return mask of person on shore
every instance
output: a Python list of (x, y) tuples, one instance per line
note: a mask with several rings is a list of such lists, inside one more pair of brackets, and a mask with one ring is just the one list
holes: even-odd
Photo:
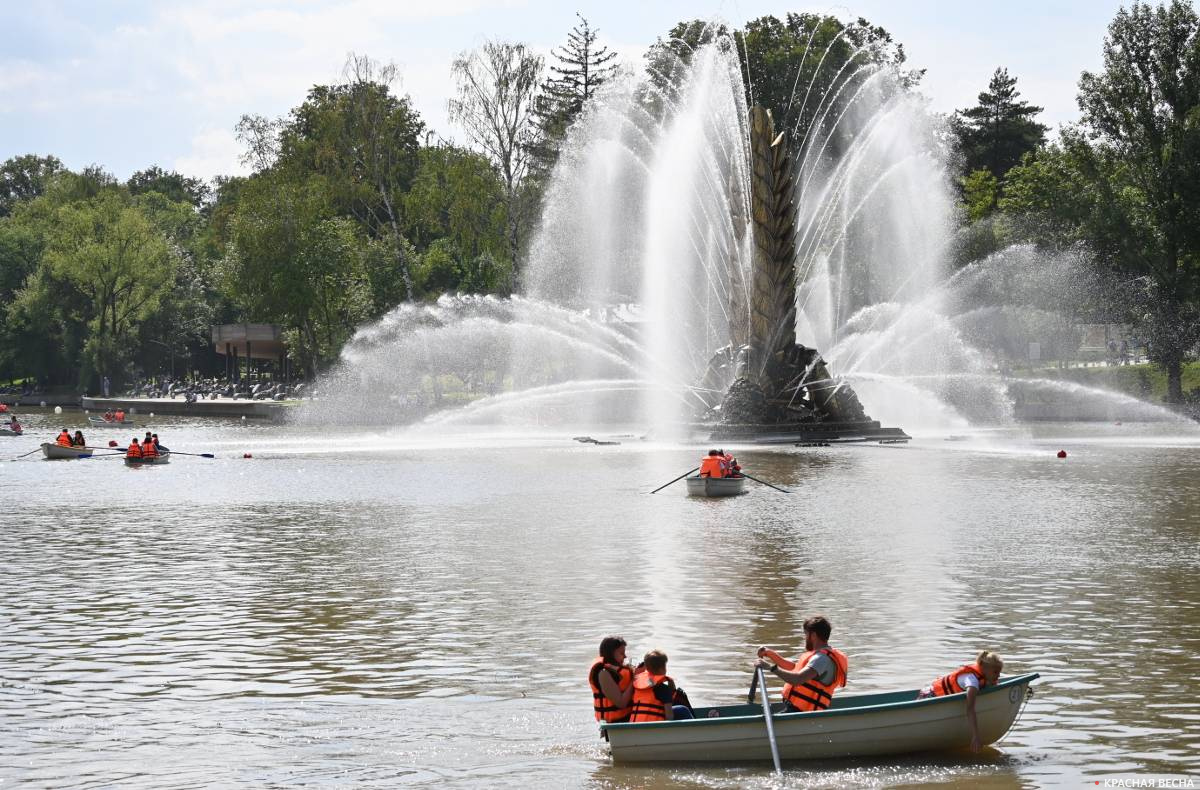
[(666, 674), (668, 658), (664, 651), (654, 649), (645, 654), (642, 665), (634, 677), (633, 686), (632, 711), (629, 721), (633, 723), (689, 719), (694, 717), (689, 706), (675, 703), (682, 692), (671, 677)]
[(804, 622), (805, 652), (794, 662), (786, 659), (769, 647), (758, 647), (756, 666), (772, 673), (786, 682), (782, 694), (786, 712), (803, 712), (824, 710), (829, 707), (836, 689), (843, 687), (847, 681), (848, 657), (827, 643), (833, 627), (824, 616), (814, 616)]
[(711, 449), (705, 457), (703, 458), (699, 473), (699, 477), (704, 477), (721, 478), (726, 476), (724, 460), (722, 455), (718, 449)]
[(982, 689), (996, 684), (1003, 669), (1003, 662), (1000, 656), (995, 652), (984, 650), (978, 654), (974, 663), (961, 666), (952, 672), (933, 681), (919, 692), (917, 699), (961, 693), (966, 692), (966, 715), (971, 738), (970, 747), (972, 752), (977, 752), (982, 748), (975, 708), (977, 696)]
[(588, 681), (592, 692), (594, 713), (597, 721), (613, 723), (628, 721), (631, 712), (634, 672), (626, 660), (627, 643), (621, 636), (610, 635), (603, 638), (600, 644), (598, 657), (593, 661), (588, 673)]
[(126, 458), (129, 459), (140, 459), (143, 457), (143, 453), (137, 437), (133, 437), (131, 443), (127, 449)]
[(86, 447), (86, 441), (81, 430), (77, 430), (71, 440), (71, 445), (75, 447)]
[(110, 397), (110, 380), (108, 376), (103, 376), (101, 381), (102, 387), (102, 393), (104, 398)]
[(71, 435), (64, 426), (56, 439), (56, 444), (67, 447), (72, 447), (72, 442)]

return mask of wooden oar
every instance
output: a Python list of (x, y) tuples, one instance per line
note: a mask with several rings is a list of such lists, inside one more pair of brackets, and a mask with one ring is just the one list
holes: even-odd
[(674, 479), (650, 492), (652, 494), (664, 488), (694, 472), (699, 471), (699, 466), (688, 471)]
[[(755, 679), (762, 688), (762, 704), (774, 766), (777, 774), (782, 774), (780, 759), (775, 735), (773, 727), (773, 721), (765, 678), (761, 667), (755, 666)], [(753, 685), (751, 691), (753, 695)]]
[(791, 492), (761, 480), (748, 474), (744, 470), (739, 473), (743, 476), (786, 494), (790, 494)]
[(190, 453), (172, 450), (167, 450), (166, 454), (171, 456), (176, 455), (181, 455), (208, 458), (215, 458), (215, 455), (210, 453)]
[(15, 461), (25, 457), (41, 450), (41, 446), (38, 447), (24, 454), (11, 459), (11, 461)]

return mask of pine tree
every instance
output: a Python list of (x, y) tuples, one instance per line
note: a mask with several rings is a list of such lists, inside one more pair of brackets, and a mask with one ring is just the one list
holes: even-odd
[(551, 64), (549, 68), (553, 75), (543, 83), (535, 108), (539, 133), (529, 147), (535, 161), (535, 169), (539, 175), (547, 174), (555, 163), (566, 132), (601, 85), (615, 73), (616, 65), (612, 63), (617, 54), (597, 44), (598, 30), (592, 28), (586, 19), (578, 13), (579, 22), (569, 34), (566, 45), (551, 51), (558, 64)]
[(988, 170), (995, 179), (1002, 180), (1009, 169), (1018, 164), (1025, 153), (1036, 149), (1044, 143), (1047, 127), (1032, 120), (1044, 109), (1019, 100), (1020, 93), (1016, 89), (1017, 78), (1010, 76), (1005, 68), (997, 68), (988, 84), (988, 90), (979, 94), (977, 106), (956, 112), (951, 122), (958, 139), (965, 159), (963, 174), (970, 174), (981, 169)]

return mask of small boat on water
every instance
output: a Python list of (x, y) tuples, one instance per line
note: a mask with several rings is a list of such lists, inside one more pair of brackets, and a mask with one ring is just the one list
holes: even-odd
[(56, 443), (44, 443), (40, 446), (47, 459), (74, 459), (91, 457), (96, 448), (88, 447), (68, 446), (60, 445)]
[(23, 435), (23, 432), (15, 432), (8, 428), (0, 428), (0, 436), (19, 436)]
[[(970, 744), (963, 693), (917, 700), (917, 689), (876, 694), (835, 696), (828, 711), (773, 714), (772, 721), (781, 760), (847, 758), (966, 749)], [(761, 704), (737, 705), (694, 709), (695, 719), (644, 723), (602, 723), (600, 727), (610, 741), (614, 763), (665, 762), (738, 762), (771, 761), (772, 754)], [(1007, 678), (980, 693), (975, 704), (981, 744), (995, 744), (1011, 728), (1030, 692), (1029, 684), (1040, 676), (1036, 672)]]
[(90, 416), (88, 418), (89, 423), (93, 425), (120, 427), (127, 427), (136, 426), (136, 422), (130, 419), (120, 420), (107, 420), (102, 417)]
[(688, 496), (725, 497), (737, 495), (744, 492), (747, 478), (741, 476), (720, 478), (693, 476), (686, 479)]
[(127, 466), (156, 465), (161, 465), (169, 462), (170, 451), (160, 452), (157, 456), (149, 458), (137, 458), (125, 457), (124, 461)]

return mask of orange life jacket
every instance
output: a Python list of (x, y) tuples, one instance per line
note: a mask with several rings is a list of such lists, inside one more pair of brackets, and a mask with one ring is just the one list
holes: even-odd
[(673, 679), (666, 675), (652, 675), (647, 670), (643, 670), (634, 675), (634, 691), (632, 699), (632, 713), (629, 721), (634, 723), (641, 722), (662, 721), (666, 720), (666, 703), (659, 701), (654, 692), (654, 687), (660, 683), (667, 682), (673, 689), (675, 685)]
[(965, 688), (959, 684), (959, 677), (965, 674), (971, 674), (978, 680), (980, 689), (986, 686), (986, 678), (977, 664), (969, 664), (960, 667), (954, 671), (932, 682), (930, 687), (934, 696), (940, 696), (964, 692)]
[(795, 672), (801, 672), (812, 657), (819, 653), (827, 655), (834, 663), (836, 668), (834, 681), (827, 686), (815, 677), (800, 685), (786, 684), (782, 693), (784, 701), (790, 704), (799, 711), (820, 711), (828, 708), (836, 689), (845, 685), (848, 671), (848, 659), (844, 653), (827, 645), (817, 650), (805, 652), (795, 663)]
[[(625, 721), (631, 712), (631, 706), (619, 708), (604, 694), (599, 684), (599, 672), (606, 671), (603, 657), (596, 657), (589, 670), (588, 679), (592, 692), (595, 717), (597, 721), (612, 722)], [(623, 693), (633, 682), (633, 672), (628, 666), (622, 666), (617, 673), (616, 679), (619, 688)]]
[(157, 449), (152, 440), (150, 441), (144, 441), (141, 446), (142, 452), (142, 456), (146, 458), (152, 458), (157, 457), (158, 454)]
[(125, 413), (121, 410), (118, 410), (114, 416), (114, 420), (123, 422), (125, 417)]
[(705, 456), (702, 462), (699, 474), (702, 477), (720, 478), (726, 476), (722, 458), (718, 456)]
[(127, 458), (141, 458), (143, 455), (140, 445), (136, 443), (131, 443), (127, 450)]
[(68, 447), (72, 446), (71, 437), (69, 433), (65, 430), (60, 433), (56, 439), (56, 444)]

